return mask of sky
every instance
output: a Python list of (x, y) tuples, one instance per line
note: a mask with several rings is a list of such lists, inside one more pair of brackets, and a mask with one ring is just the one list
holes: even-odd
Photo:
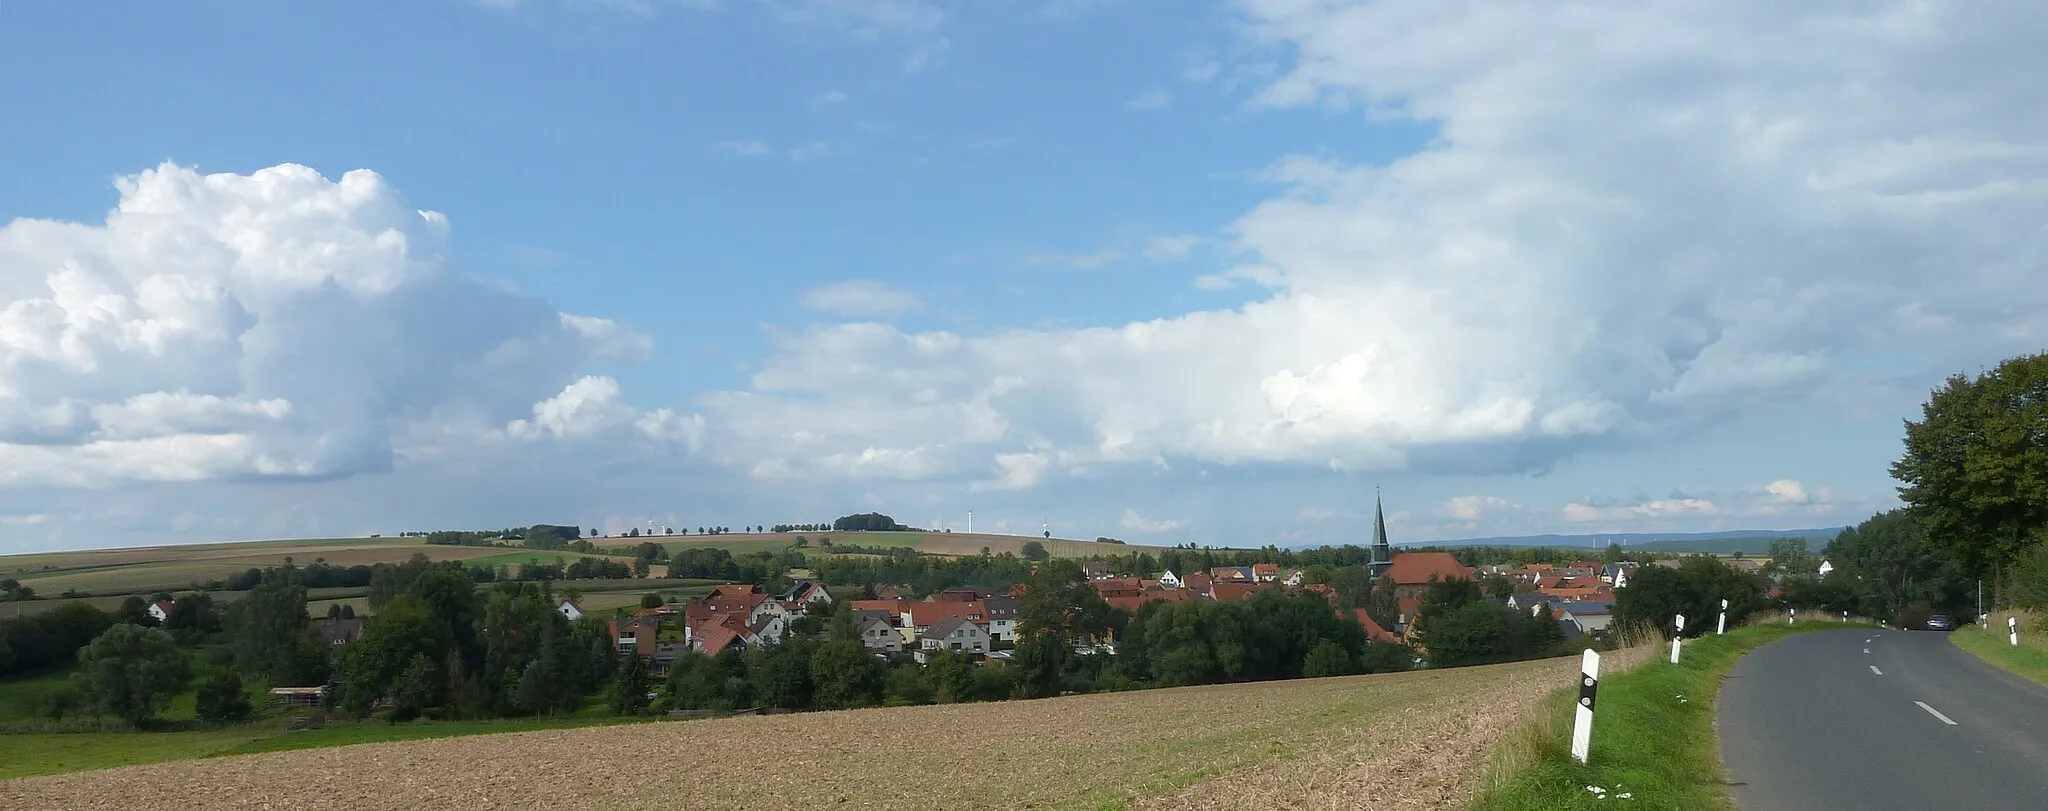
[(1364, 542), (1377, 489), (1396, 542), (1539, 533), (1686, 532), (1846, 525), (1897, 504), (1888, 470), (1907, 420), (1943, 378), (2048, 348), (2048, 33), (2048, 16), (2021, 0), (1481, 3), (1438, 0), (433, 0), (387, 3), (122, 3), (117, 15), (59, 3), (0, 4), (0, 552), (560, 523), (607, 528), (806, 523), (877, 509), (916, 526), (1094, 537), (1226, 545)]

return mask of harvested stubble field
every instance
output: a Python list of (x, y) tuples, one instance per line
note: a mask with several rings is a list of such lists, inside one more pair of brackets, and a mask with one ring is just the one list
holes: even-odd
[[(1045, 700), (735, 718), (354, 746), (159, 764), (0, 782), (0, 808), (132, 809), (138, 806), (225, 809), (720, 809), (749, 807), (1203, 809), (1441, 809), (1461, 807), (1471, 796), (1495, 742), (1547, 694), (1572, 682), (1577, 659), (1555, 659), (1478, 668), (1094, 695)], [(674, 762), (676, 768), (618, 770), (617, 764), (644, 763), (650, 756)], [(695, 768), (694, 753), (717, 752), (718, 768)]]

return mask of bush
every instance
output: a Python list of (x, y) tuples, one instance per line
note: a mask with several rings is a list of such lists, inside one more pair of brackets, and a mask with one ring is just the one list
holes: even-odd
[(1894, 617), (1894, 624), (1901, 629), (1924, 629), (1933, 612), (1931, 608), (1924, 604), (1913, 604), (1901, 608)]
[(1024, 542), (1021, 548), (1022, 555), (1025, 559), (1035, 561), (1043, 561), (1049, 558), (1049, 554), (1044, 545), (1036, 540)]
[(196, 698), (196, 714), (203, 721), (216, 724), (232, 723), (246, 720), (253, 714), (253, 708), (244, 689), (241, 679), (232, 669), (216, 667), (198, 690)]

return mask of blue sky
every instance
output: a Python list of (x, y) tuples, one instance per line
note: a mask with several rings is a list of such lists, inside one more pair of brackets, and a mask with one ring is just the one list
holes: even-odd
[(135, 4), (115, 19), (62, 5), (0, 5), (0, 103), (17, 123), (0, 134), (0, 439), (0, 551), (138, 543), (537, 523), (731, 525), (813, 520), (866, 509), (975, 527), (1215, 543), (1356, 541), (1376, 483), (1407, 537), (1826, 526), (1888, 507), (1900, 423), (1942, 376), (2048, 346), (2042, 270), (2048, 175), (2034, 18), (2022, 5), (1894, 4), (1782, 14), (1769, 3), (1679, 4), (1654, 18), (1598, 2), (1569, 15), (1443, 3), (823, 0), (451, 0), (402, 4)]

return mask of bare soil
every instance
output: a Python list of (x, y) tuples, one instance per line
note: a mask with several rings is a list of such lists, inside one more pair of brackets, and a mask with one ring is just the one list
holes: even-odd
[(1571, 683), (1576, 658), (1477, 668), (1081, 696), (1044, 700), (736, 718), (388, 743), (148, 765), (0, 782), (0, 808), (69, 809), (201, 808), (214, 809), (608, 809), (850, 808), (1443, 809), (1460, 807), (1475, 787), (1493, 742), (1547, 693)]

